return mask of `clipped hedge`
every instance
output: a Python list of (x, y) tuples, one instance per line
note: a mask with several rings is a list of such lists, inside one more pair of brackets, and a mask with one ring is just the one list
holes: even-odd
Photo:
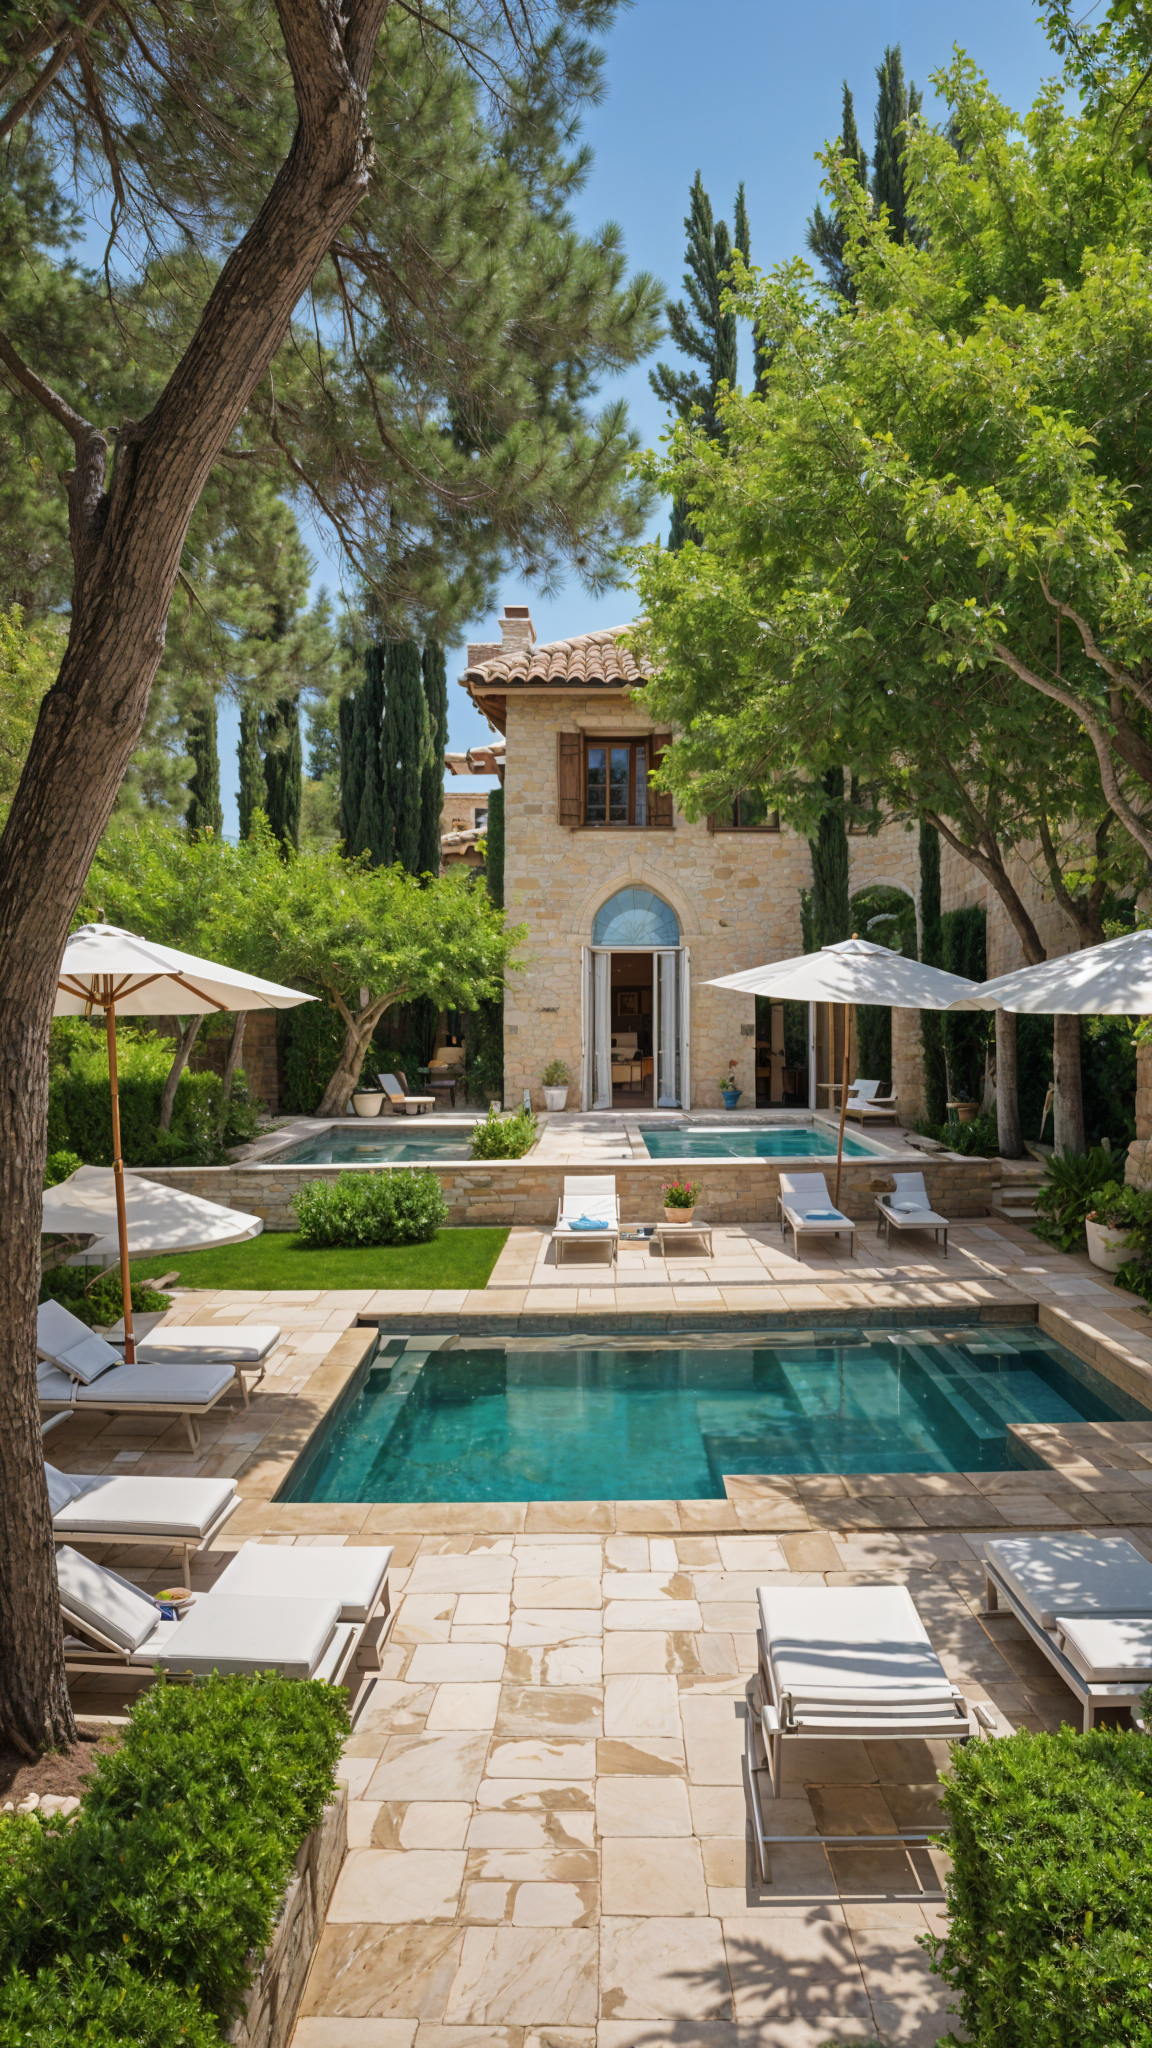
[(293, 1197), (303, 1243), (313, 1247), (405, 1245), (432, 1241), (447, 1219), (448, 1210), (437, 1174), (430, 1169), (399, 1168), (380, 1173), (363, 1170), (342, 1173), (333, 1181), (317, 1181), (301, 1187)]
[[(60, 2001), (91, 1967), (90, 1999), (99, 1999), (102, 1975), (127, 1969), (190, 2001), (187, 2016), (172, 2004), (172, 2031), (156, 2033), (157, 2048), (184, 2039), (194, 2048), (214, 2035), (189, 2031), (201, 2009), (224, 2024), (237, 2009), (250, 1980), (252, 1962), (267, 1946), (301, 1844), (332, 1796), (336, 1766), (349, 1725), (343, 1696), (322, 1685), (261, 1677), (216, 1676), (191, 1686), (167, 1685), (161, 1678), (135, 1707), (120, 1745), (98, 1759), (83, 1805), (73, 1821), (32, 1819), (0, 1815), (0, 1983), (7, 1981), (5, 2025), (37, 1998), (54, 2025)], [(14, 1991), (12, 1969), (23, 1981)]]
[(470, 1156), (481, 1159), (504, 1158), (516, 1159), (527, 1153), (535, 1142), (538, 1134), (538, 1123), (535, 1114), (523, 1107), (507, 1117), (501, 1117), (491, 1106), (488, 1115), (473, 1126)]
[(968, 2035), (982, 2048), (1148, 2048), (1152, 2033), (1152, 1741), (1134, 1732), (1098, 1729), (1086, 1735), (1064, 1727), (1056, 1733), (1018, 1733), (1009, 1739), (975, 1743), (955, 1752), (941, 1800), (951, 1820), (950, 1931), (943, 1940), (925, 1939), (937, 1971), (959, 1996), (958, 2013)]
[(221, 2033), (214, 2019), (204, 2011), (195, 1998), (158, 1979), (145, 1977), (125, 1965), (66, 1964), (37, 1971), (33, 1978), (14, 1970), (0, 1981), (0, 2048), (157, 2048), (220, 2048)]

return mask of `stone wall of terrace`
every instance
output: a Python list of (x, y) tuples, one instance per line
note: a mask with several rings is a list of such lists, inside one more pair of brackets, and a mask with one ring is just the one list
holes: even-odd
[[(622, 1222), (651, 1224), (661, 1218), (663, 1183), (680, 1176), (701, 1184), (700, 1213), (712, 1223), (765, 1223), (775, 1221), (780, 1167), (770, 1160), (693, 1160), (678, 1165), (674, 1160), (620, 1163), (614, 1167)], [(450, 1225), (553, 1225), (568, 1166), (535, 1164), (528, 1158), (516, 1161), (472, 1161), (434, 1166), (448, 1204)], [(292, 1198), (300, 1185), (337, 1177), (340, 1167), (269, 1165), (210, 1168), (150, 1168), (143, 1177), (262, 1217), (270, 1230), (293, 1231), (298, 1227)], [(921, 1162), (929, 1197), (938, 1213), (950, 1218), (982, 1216), (989, 1211), (992, 1185), (999, 1177), (999, 1162), (933, 1153)], [(887, 1185), (890, 1170), (885, 1159), (845, 1160), (841, 1190), (841, 1209), (862, 1224), (875, 1218), (875, 1186)], [(782, 1161), (785, 1171), (823, 1170), (831, 1193), (834, 1182), (834, 1161)]]

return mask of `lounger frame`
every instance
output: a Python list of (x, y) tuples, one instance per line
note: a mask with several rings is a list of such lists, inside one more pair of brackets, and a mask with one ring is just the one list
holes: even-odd
[(894, 1214), (885, 1206), (887, 1198), (879, 1195), (876, 1199), (876, 1207), (878, 1212), (877, 1235), (884, 1234), (886, 1246), (890, 1246), (891, 1229), (895, 1227), (899, 1231), (932, 1231), (937, 1244), (943, 1234), (943, 1256), (948, 1257), (948, 1242), (949, 1222), (932, 1211), (926, 1211), (915, 1214), (898, 1216)]
[(1044, 1628), (1017, 1599), (992, 1562), (985, 1558), (986, 1610), (991, 1615), (1004, 1608), (1016, 1618), (1081, 1703), (1083, 1715), (1083, 1732), (1088, 1733), (1094, 1725), (1096, 1712), (1102, 1708), (1127, 1707), (1135, 1719), (1142, 1697), (1152, 1679), (1152, 1670), (1146, 1679), (1112, 1682), (1088, 1681), (1060, 1648), (1055, 1633)]
[(199, 1537), (188, 1537), (158, 1528), (150, 1532), (106, 1530), (53, 1530), (54, 1541), (83, 1551), (98, 1545), (138, 1545), (156, 1549), (167, 1547), (181, 1550), (184, 1586), (191, 1591), (190, 1558), (209, 1546), (230, 1518), (242, 1504), (242, 1497), (237, 1493), (232, 1495), (209, 1528)]

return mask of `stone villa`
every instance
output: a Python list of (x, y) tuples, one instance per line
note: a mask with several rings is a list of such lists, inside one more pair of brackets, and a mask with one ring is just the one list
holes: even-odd
[[(782, 1004), (757, 1020), (755, 999), (708, 986), (713, 978), (802, 951), (801, 890), (812, 885), (808, 841), (782, 825), (758, 791), (745, 793), (725, 816), (690, 823), (648, 780), (668, 741), (631, 694), (646, 679), (615, 627), (539, 644), (527, 606), (508, 605), (499, 623), (500, 641), (469, 646), (461, 683), (502, 741), (448, 759), (449, 772), (503, 771), (505, 799), (505, 901), (510, 918), (527, 926), (522, 973), (514, 977), (505, 1004), (505, 1101), (543, 1103), (540, 1072), (557, 1057), (571, 1070), (570, 1107), (719, 1109), (719, 1081), (730, 1074), (744, 1094), (742, 1104), (827, 1101), (836, 1016), (809, 1013), (807, 1071), (788, 1068)], [(895, 824), (850, 839), (850, 890), (887, 884), (920, 904), (916, 832)], [(989, 975), (1021, 963), (1018, 943), (997, 898), (975, 870), (944, 847), (942, 889), (945, 910), (973, 902), (987, 909)], [(923, 1106), (918, 1014), (893, 1012), (893, 1077), (905, 1121)], [(1013, 873), (1053, 954), (1072, 949), (1073, 934), (1024, 868)]]

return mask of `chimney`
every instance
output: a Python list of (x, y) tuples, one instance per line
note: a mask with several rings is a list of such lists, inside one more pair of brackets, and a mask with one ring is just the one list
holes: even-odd
[(527, 606), (505, 605), (503, 617), (499, 621), (502, 643), (502, 651), (506, 653), (527, 652), (535, 644), (536, 634)]

